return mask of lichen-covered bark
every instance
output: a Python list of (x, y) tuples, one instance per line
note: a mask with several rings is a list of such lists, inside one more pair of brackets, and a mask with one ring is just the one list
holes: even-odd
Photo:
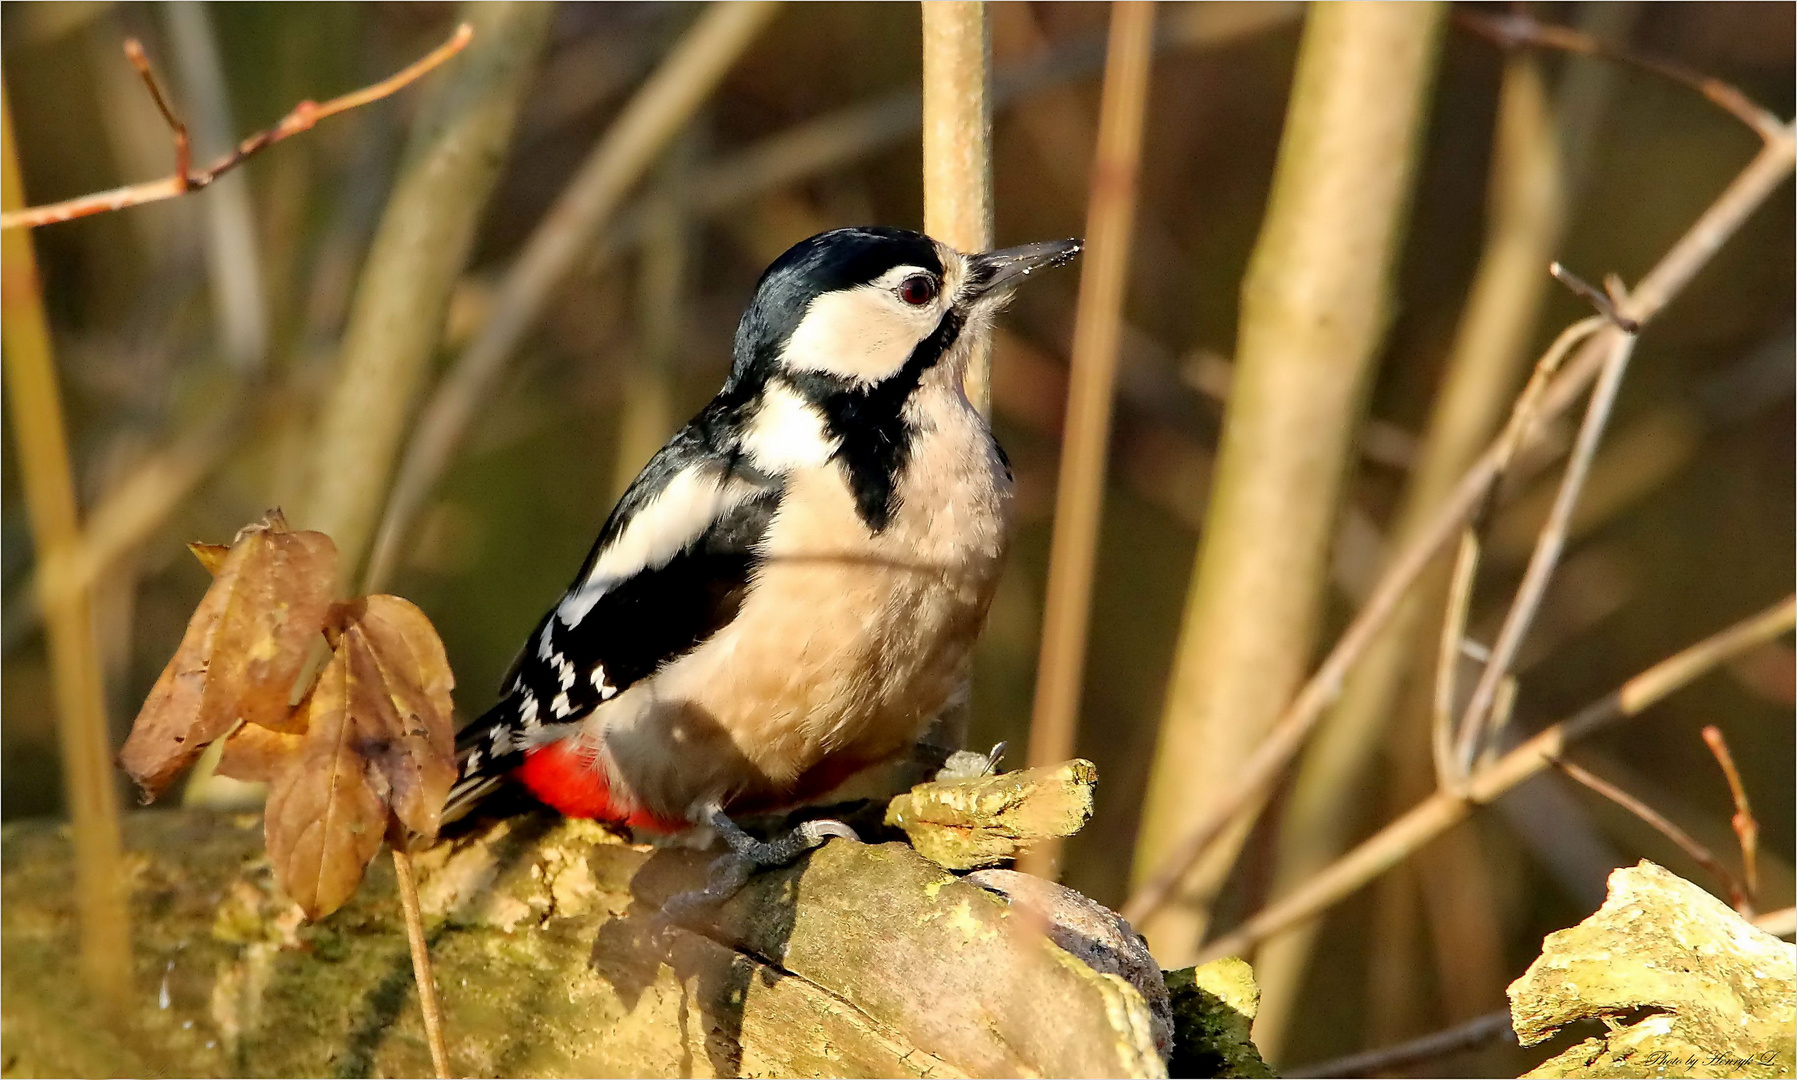
[(1755, 928), (1704, 890), (1647, 861), (1611, 874), (1608, 897), (1599, 911), (1575, 927), (1548, 935), (1540, 958), (1509, 988), (1513, 1028), (1524, 1046), (1543, 1041), (1574, 1020), (1601, 1019), (1609, 1029), (1601, 1038), (1586, 1039), (1527, 1074), (1532, 1077), (1789, 1077), (1797, 1063), (1797, 948)]
[(1091, 819), (1097, 772), (1091, 761), (1076, 759), (1059, 764), (1001, 774), (943, 780), (918, 785), (890, 800), (885, 819), (886, 825), (903, 829), (917, 850), (934, 863), (955, 870), (996, 866), (1020, 856), (1041, 840), (1073, 836)]
[[(457, 1075), (1164, 1076), (1142, 996), (1117, 975), (1100, 974), (1058, 947), (996, 896), (946, 873), (903, 845), (832, 842), (794, 867), (760, 875), (703, 927), (669, 927), (658, 916), (664, 898), (703, 881), (705, 854), (632, 846), (588, 823), (529, 816), (502, 822), (417, 857)], [(274, 883), (256, 817), (150, 811), (127, 819), (132, 904), (139, 931), (130, 965), (137, 996), (128, 1031), (114, 1035), (81, 1027), (80, 985), (67, 975), (76, 937), (68, 840), (54, 824), (27, 823), (7, 828), (0, 863), (4, 1069), (6, 1075), (426, 1075), (429, 1068), (389, 862), (380, 859), (357, 898), (318, 925), (305, 925)]]

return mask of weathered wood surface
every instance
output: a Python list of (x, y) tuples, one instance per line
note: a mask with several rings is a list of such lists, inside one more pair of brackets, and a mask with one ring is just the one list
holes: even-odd
[(920, 784), (890, 800), (884, 824), (902, 829), (919, 852), (938, 865), (957, 870), (997, 866), (1028, 851), (1037, 841), (1074, 835), (1091, 819), (1097, 770), (1090, 761), (1076, 759), (1053, 766)]
[(1648, 861), (1611, 872), (1605, 904), (1584, 922), (1546, 937), (1541, 955), (1509, 988), (1513, 1028), (1524, 1047), (1540, 1043), (1574, 1021), (1598, 1019), (1606, 1023), (1602, 1035), (1582, 1041), (1527, 1073), (1531, 1077), (1790, 1077), (1797, 1068), (1797, 947), (1761, 931), (1703, 889)]
[[(835, 840), (790, 869), (762, 874), (703, 927), (669, 928), (658, 916), (664, 898), (701, 883), (707, 855), (630, 846), (589, 823), (529, 816), (504, 822), (418, 857), (457, 1075), (1164, 1076), (1143, 996), (1116, 974), (1101, 974), (1049, 941), (1037, 920), (1019, 916), (1001, 898), (941, 870), (902, 844), (862, 845)], [(306, 925), (273, 882), (256, 816), (146, 811), (126, 821), (136, 939), (131, 960), (140, 1005), (124, 1035), (92, 1030), (69, 967), (76, 950), (68, 840), (54, 824), (24, 823), (5, 830), (0, 913), (4, 1073), (8, 1075), (427, 1075), (426, 1055), (389, 861), (380, 859), (358, 898), (319, 925)]]

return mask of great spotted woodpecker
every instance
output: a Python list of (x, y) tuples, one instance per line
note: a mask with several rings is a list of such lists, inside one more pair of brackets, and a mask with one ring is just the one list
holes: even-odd
[(1072, 260), (1081, 244), (1067, 239), (966, 256), (916, 231), (846, 227), (795, 244), (766, 270), (736, 331), (732, 369), (719, 394), (650, 461), (613, 510), (569, 589), (538, 624), (503, 683), (501, 700), (458, 736), (459, 775), (445, 817), (454, 817), (509, 777), (561, 812), (670, 833), (707, 825), (756, 862), (780, 861), (842, 829), (814, 824), (778, 852), (750, 840), (725, 816), (732, 811), (781, 808), (825, 793), (850, 774), (906, 752), (961, 686), (1008, 547), (1009, 464), (962, 386), (971, 345), (1030, 273)]

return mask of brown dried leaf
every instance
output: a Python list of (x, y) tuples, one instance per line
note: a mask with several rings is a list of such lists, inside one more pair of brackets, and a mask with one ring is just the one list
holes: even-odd
[(199, 542), (189, 542), (187, 546), (190, 551), (208, 572), (216, 577), (231, 549), (230, 545), (211, 544)]
[[(274, 783), (265, 813), (266, 844), (281, 882), (311, 919), (328, 914), (353, 894), (392, 817), (411, 831), (434, 837), (455, 774), (450, 691), (453, 684), (443, 647), (428, 619), (410, 602), (383, 594), (356, 601), (342, 608), (343, 628), (331, 660), (307, 704), (305, 733), (294, 753), (279, 735), (247, 735), (239, 765), (247, 771), (272, 770)], [(227, 743), (227, 757), (238, 740)]]
[(275, 770), (264, 813), (266, 846), (278, 878), (287, 893), (313, 921), (334, 911), (352, 896), (381, 845), (388, 813), (382, 798), (369, 781), (366, 763), (356, 748), (356, 727), (348, 707), (353, 694), (351, 650), (340, 645), (305, 703), (307, 727), (298, 750)]
[[(372, 722), (365, 725), (370, 738), (362, 750), (387, 785), (387, 800), (399, 821), (413, 832), (433, 838), (439, 828), (441, 811), (457, 774), (454, 749), (452, 689), (454, 682), (443, 645), (428, 618), (418, 607), (397, 596), (377, 595), (368, 597), (346, 636), (362, 639), (370, 666), (364, 683), (362, 667), (352, 668), (352, 674), (367, 693), (366, 716), (379, 718), (379, 731)], [(352, 710), (363, 716), (357, 699), (352, 699)]]
[(276, 511), (263, 522), (243, 529), (215, 573), (214, 582), (192, 616), (182, 642), (150, 692), (119, 757), (120, 764), (137, 780), (146, 800), (153, 798), (213, 740), (225, 734), (239, 719), (269, 727), (289, 726), (291, 688), (307, 661), (334, 594), (337, 556), (333, 542), (321, 532), (291, 532)]
[[(278, 731), (255, 724), (245, 724), (229, 735), (225, 741), (216, 769), (217, 773), (237, 780), (255, 782), (271, 782), (299, 751), (304, 743), (304, 731), (292, 732)], [(295, 714), (303, 717), (310, 707), (308, 702), (301, 705)]]

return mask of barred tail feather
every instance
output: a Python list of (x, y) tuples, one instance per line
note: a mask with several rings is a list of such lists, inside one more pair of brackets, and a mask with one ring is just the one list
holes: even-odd
[(509, 774), (523, 763), (524, 755), (514, 736), (521, 724), (518, 695), (514, 694), (506, 697), (458, 733), (456, 744), (458, 777), (451, 789), (441, 819), (446, 823), (462, 817), (483, 799), (499, 788)]

